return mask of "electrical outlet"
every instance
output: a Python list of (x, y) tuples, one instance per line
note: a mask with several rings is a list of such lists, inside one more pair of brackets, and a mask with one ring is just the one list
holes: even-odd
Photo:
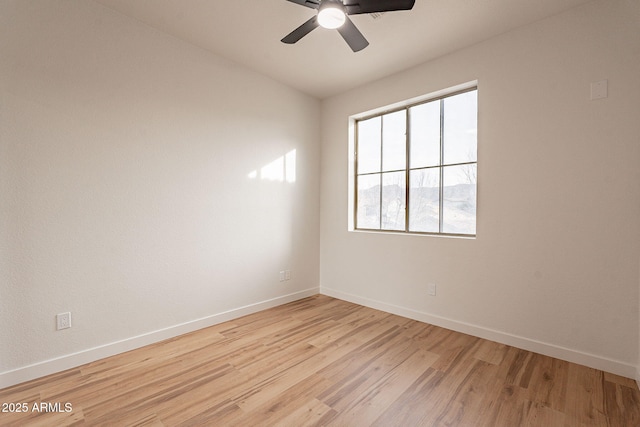
[(70, 312), (67, 312), (63, 313), (57, 314), (56, 318), (57, 322), (57, 330), (59, 330), (66, 329), (71, 327), (71, 314)]
[(591, 83), (591, 100), (595, 100), (605, 98), (607, 98), (608, 94), (608, 80), (603, 80)]
[(279, 272), (279, 280), (280, 282), (285, 281), (287, 281), (291, 279), (291, 271), (289, 270), (284, 270)]

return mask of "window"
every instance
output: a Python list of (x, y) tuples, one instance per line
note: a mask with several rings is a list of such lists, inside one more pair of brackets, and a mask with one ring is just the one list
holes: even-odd
[(477, 145), (477, 89), (473, 88), (420, 103), (357, 120), (355, 139), (355, 229), (418, 233), (472, 236), (476, 235)]

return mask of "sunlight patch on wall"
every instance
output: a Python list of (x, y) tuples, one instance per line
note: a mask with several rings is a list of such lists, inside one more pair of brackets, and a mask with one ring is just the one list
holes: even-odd
[(258, 169), (251, 171), (248, 175), (248, 179), (258, 179), (270, 181), (294, 183), (296, 180), (296, 150), (294, 149)]

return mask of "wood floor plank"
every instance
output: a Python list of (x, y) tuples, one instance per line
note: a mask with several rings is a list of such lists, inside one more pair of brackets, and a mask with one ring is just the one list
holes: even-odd
[(566, 400), (568, 389), (568, 362), (536, 354), (534, 356), (535, 369), (533, 375), (536, 380), (531, 383), (530, 388), (529, 398), (533, 401), (560, 412), (564, 412), (566, 407)]
[(605, 415), (603, 381), (603, 372), (590, 368), (574, 364), (568, 364), (568, 373), (571, 392), (567, 394), (567, 406), (565, 410), (571, 419), (588, 426), (605, 426), (609, 424)]
[(524, 426), (528, 427), (543, 426), (564, 426), (566, 423), (566, 419), (565, 414), (541, 403), (537, 402), (526, 402), (528, 409), (528, 411)]
[(486, 340), (482, 340), (476, 351), (473, 356), (478, 359), (496, 365), (500, 365), (503, 361), (509, 346)]
[(375, 420), (372, 426), (377, 427), (404, 426), (427, 426), (426, 420), (433, 413), (432, 409), (437, 398), (436, 391), (439, 385), (443, 380), (445, 376), (444, 372), (429, 368), (420, 374), (394, 402), (388, 409)]
[(314, 398), (310, 401), (303, 404), (285, 417), (274, 423), (275, 426), (282, 427), (296, 426), (303, 427), (308, 427), (326, 425), (326, 423), (336, 415), (336, 412), (325, 404)]
[(423, 350), (413, 351), (410, 356), (400, 362), (394, 369), (384, 372), (382, 377), (373, 382), (364, 390), (352, 393), (348, 400), (343, 400), (340, 405), (333, 404), (332, 406), (339, 415), (327, 425), (372, 425), (375, 420), (384, 413), (413, 382), (415, 374), (419, 372), (425, 372), (439, 356), (434, 353)]
[[(245, 411), (246, 414), (236, 420), (231, 424), (242, 427), (247, 426), (272, 425), (278, 425), (283, 423), (284, 419), (299, 418), (304, 415), (298, 411), (299, 408), (307, 406), (310, 401), (316, 400), (315, 397), (319, 392), (328, 386), (328, 381), (320, 375), (312, 374), (279, 393), (275, 393), (268, 398), (263, 400), (261, 405), (249, 411)], [(310, 419), (319, 419), (324, 417), (332, 409), (324, 405), (318, 405), (314, 404), (313, 408), (320, 411), (305, 415), (306, 422)], [(298, 412), (296, 416), (291, 415)]]
[[(22, 384), (0, 390), (0, 404), (26, 403), (28, 412), (0, 411), (0, 426), (57, 426), (80, 425), (179, 426), (358, 426), (561, 427), (600, 426), (640, 427), (640, 393), (634, 380), (459, 333), (324, 296), (318, 295), (251, 315)], [(56, 410), (66, 403), (71, 404), (71, 411)], [(49, 408), (49, 412), (31, 410), (35, 406)]]

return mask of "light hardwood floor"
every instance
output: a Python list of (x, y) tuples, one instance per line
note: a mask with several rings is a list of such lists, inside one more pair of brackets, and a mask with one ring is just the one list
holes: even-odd
[[(477, 426), (498, 427), (534, 426), (551, 427), (603, 426), (640, 427), (640, 393), (632, 380), (334, 299), (318, 295), (16, 386), (0, 391), (0, 403), (27, 403), (28, 413), (0, 413), (0, 425), (32, 426), (90, 425), (129, 426), (308, 426)], [(35, 412), (32, 405), (44, 403), (57, 412)]]

